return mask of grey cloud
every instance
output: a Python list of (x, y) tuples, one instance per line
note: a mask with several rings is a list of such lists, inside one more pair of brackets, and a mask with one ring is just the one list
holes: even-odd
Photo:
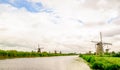
[(88, 22), (87, 24), (86, 22), (84, 26), (92, 28), (90, 27), (101, 26), (105, 25), (105, 22)]
[(114, 40), (119, 42), (120, 41), (120, 37), (119, 36), (116, 36), (115, 35)]
[(119, 17), (113, 18), (109, 20), (109, 22), (117, 25), (120, 25), (120, 15)]
[(24, 47), (29, 46), (24, 44), (19, 44), (15, 42), (16, 43), (4, 42), (0, 42), (0, 46), (1, 45), (8, 47), (17, 47), (15, 46), (20, 47)]
[(7, 31), (9, 29), (5, 28), (0, 28), (0, 31)]
[(89, 8), (96, 8), (97, 4), (99, 1), (100, 0), (94, 0), (94, 3), (93, 0), (86, 0), (84, 4), (83, 5), (84, 7)]
[(0, 45), (6, 47), (14, 47), (12, 48), (17, 47), (21, 47), (26, 48), (24, 47), (28, 48), (32, 48), (33, 46), (33, 45), (26, 41), (19, 39), (2, 39), (1, 37)]
[(108, 9), (119, 9), (120, 11), (120, 0), (93, 0), (95, 1), (91, 0), (86, 0), (84, 4), (81, 5), (84, 7), (98, 10), (101, 9), (105, 10), (103, 11), (108, 11)]
[(108, 31), (103, 35), (107, 37), (112, 37), (118, 35), (120, 35), (120, 28), (117, 29)]
[(4, 42), (6, 43), (2, 42), (1, 41), (0, 45), (6, 46), (9, 47), (7, 46), (11, 47), (22, 46), (24, 45), (20, 45), (15, 43), (8, 43)]

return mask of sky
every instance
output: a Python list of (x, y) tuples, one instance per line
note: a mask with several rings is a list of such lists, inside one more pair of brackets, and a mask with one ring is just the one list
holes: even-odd
[[(42, 47), (43, 47), (42, 51), (51, 51), (51, 52), (55, 50), (65, 52), (76, 52), (81, 53), (90, 51), (94, 52), (95, 50), (95, 43), (90, 42), (93, 41), (100, 41), (99, 34), (101, 31), (103, 38), (103, 42), (112, 43), (113, 45), (107, 47), (112, 51), (116, 51), (116, 52), (120, 51), (120, 0), (0, 0), (0, 49), (8, 50), (29, 51), (36, 50), (38, 44)], [(104, 49), (108, 48), (104, 45)]]

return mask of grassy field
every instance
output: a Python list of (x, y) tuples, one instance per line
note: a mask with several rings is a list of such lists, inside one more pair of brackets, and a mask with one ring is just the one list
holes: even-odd
[(95, 69), (102, 70), (120, 70), (120, 57), (111, 57), (101, 56), (103, 57), (92, 55), (80, 55), (80, 57), (81, 57), (87, 61), (91, 68), (97, 70)]

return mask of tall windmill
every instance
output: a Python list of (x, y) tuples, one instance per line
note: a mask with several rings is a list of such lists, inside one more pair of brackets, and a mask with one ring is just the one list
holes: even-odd
[(41, 49), (45, 49), (41, 47), (40, 46), (38, 43), (38, 47), (37, 52), (40, 53), (41, 53)]
[(96, 55), (104, 54), (104, 48), (103, 50), (104, 45), (113, 45), (110, 43), (103, 43), (102, 40), (102, 33), (100, 31), (100, 41), (90, 41), (97, 44), (95, 44), (96, 50)]

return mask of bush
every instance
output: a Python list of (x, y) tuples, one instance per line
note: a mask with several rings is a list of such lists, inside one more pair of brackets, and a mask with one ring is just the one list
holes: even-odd
[(117, 53), (111, 55), (114, 57), (120, 57), (120, 52)]
[(112, 64), (111, 66), (106, 69), (107, 70), (119, 70), (120, 68), (117, 64)]
[(92, 66), (93, 69), (103, 69), (101, 70), (105, 69), (103, 67), (103, 63), (99, 62), (101, 61), (97, 61), (93, 63)]
[[(83, 56), (79, 56), (82, 57), (84, 59), (90, 64), (91, 68), (95, 69), (96, 70), (96, 69), (101, 70), (120, 70), (120, 65), (119, 61), (120, 59), (115, 57), (110, 57), (112, 58), (108, 57), (105, 57), (101, 56), (103, 57), (97, 56), (85, 55), (81, 55)], [(116, 62), (117, 60), (117, 64)]]

